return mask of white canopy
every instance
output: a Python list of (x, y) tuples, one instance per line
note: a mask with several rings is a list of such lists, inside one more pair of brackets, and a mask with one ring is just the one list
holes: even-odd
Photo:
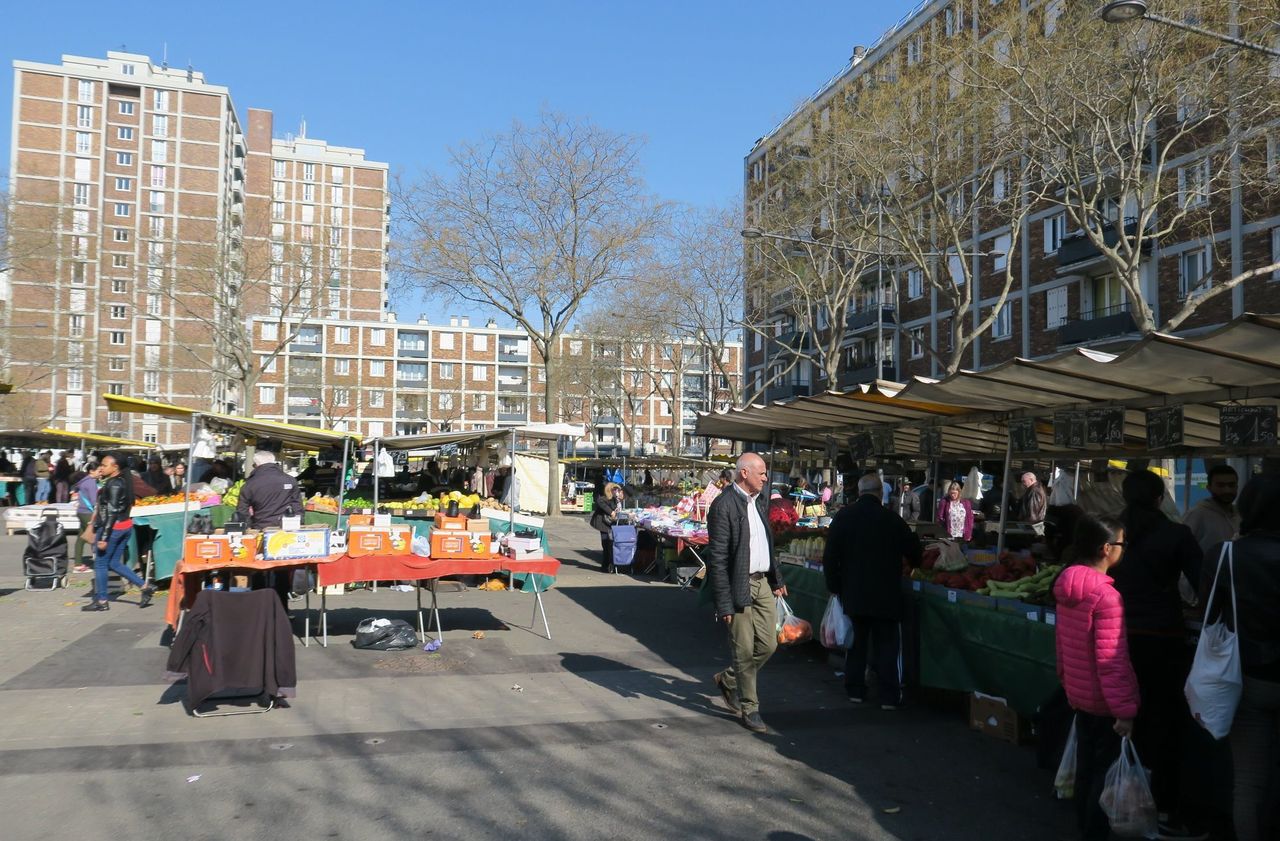
[(514, 433), (520, 437), (544, 440), (553, 440), (563, 437), (582, 437), (585, 433), (581, 425), (563, 424), (534, 424), (517, 427), (499, 427), (471, 430), (417, 435), (391, 436), (369, 439), (365, 443), (375, 443), (379, 448), (393, 450), (431, 449), (450, 444), (478, 444), (489, 440), (509, 438)]

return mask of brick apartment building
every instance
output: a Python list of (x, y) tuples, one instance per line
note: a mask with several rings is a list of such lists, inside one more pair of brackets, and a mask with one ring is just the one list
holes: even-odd
[[(311, 319), (298, 326), (295, 340), (281, 348), (281, 325), (275, 317), (264, 316), (253, 319), (255, 352), (265, 357), (280, 349), (274, 361), (267, 364), (254, 396), (256, 417), (360, 432), (367, 436), (426, 433), (547, 422), (541, 357), (521, 328), (500, 328), (494, 320), (474, 327), (468, 317), (452, 317), (438, 325), (423, 317), (415, 323), (361, 319)], [(566, 383), (560, 420), (583, 424), (588, 434), (573, 445), (584, 453), (630, 446), (634, 434), (636, 452), (670, 452), (672, 435), (678, 435), (682, 452), (704, 452), (704, 442), (691, 436), (697, 412), (725, 406), (727, 395), (701, 349), (686, 341), (631, 345), (617, 366), (619, 379), (644, 373), (660, 382), (639, 392), (628, 407), (596, 399)], [(567, 366), (585, 358), (612, 366), (621, 346), (572, 335), (562, 337), (561, 358)], [(741, 345), (726, 346), (728, 371), (741, 371)]]
[[(963, 366), (984, 369), (1016, 357), (1040, 358), (1080, 345), (1119, 349), (1138, 337), (1122, 287), (1083, 232), (1070, 230), (1065, 211), (1045, 205), (1027, 216), (1018, 247), (1004, 259), (1016, 261), (1016, 275), (1006, 303), (990, 329), (977, 336)], [(893, 265), (894, 282), (881, 307), (873, 291), (859, 295), (845, 324), (829, 328), (844, 330), (839, 381), (829, 385), (816, 367), (804, 361), (786, 373), (780, 373), (793, 357), (784, 345), (801, 337), (784, 308), (771, 309), (761, 321), (775, 341), (749, 332), (746, 345), (746, 392), (768, 385), (764, 395), (772, 400), (829, 389), (843, 390), (878, 378), (904, 380), (912, 376), (939, 376), (939, 365), (924, 350), (941, 346), (950, 312), (909, 265)], [(786, 186), (786, 161), (798, 144), (819, 130), (827, 111), (883, 77), (896, 77), (899, 68), (930, 61), (932, 44), (972, 24), (975, 49), (991, 49), (991, 34), (975, 27), (997, 0), (926, 0), (870, 48), (857, 48), (849, 64), (791, 116), (755, 143), (744, 162), (744, 216), (749, 226), (758, 225)], [(1175, 311), (1189, 284), (1205, 274), (1213, 248), (1234, 272), (1280, 259), (1280, 209), (1273, 200), (1235, 192), (1230, 198), (1233, 223), (1223, 226), (1210, 237), (1165, 239), (1153, 251), (1143, 269), (1156, 313)], [(1192, 332), (1217, 326), (1244, 312), (1280, 312), (1280, 284), (1274, 276), (1256, 278), (1207, 302), (1179, 329)], [(999, 298), (1003, 269), (991, 256), (976, 263), (977, 294), (973, 317), (989, 312)], [(1024, 0), (1018, 8), (1049, 26), (1064, 9), (1063, 0)], [(968, 244), (976, 250), (1000, 251), (1008, 240), (998, 229), (983, 230)], [(1280, 179), (1280, 134), (1267, 140), (1268, 166)], [(748, 277), (768, 270), (748, 246)], [(883, 362), (877, 366), (877, 333), (884, 336)], [(1117, 207), (1113, 227), (1127, 224), (1125, 210)], [(752, 300), (751, 280), (746, 295)]]
[(251, 108), (242, 123), (227, 88), (211, 84), (199, 72), (156, 65), (145, 55), (109, 51), (105, 59), (63, 56), (61, 65), (15, 61), (10, 187), (12, 240), (19, 257), (0, 285), (1, 353), (16, 391), (5, 403), (12, 423), (50, 423), (74, 431), (99, 431), (162, 443), (182, 443), (186, 430), (158, 418), (110, 415), (97, 397), (104, 392), (138, 395), (220, 410), (243, 405), (212, 320), (285, 310), (310, 316), (378, 320), (386, 304), (387, 165), (366, 161), (362, 150), (336, 147), (306, 137), (274, 139), (271, 112)]

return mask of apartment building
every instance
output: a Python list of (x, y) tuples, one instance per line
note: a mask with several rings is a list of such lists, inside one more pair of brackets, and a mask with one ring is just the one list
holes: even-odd
[[(1017, 247), (1009, 250), (1010, 229), (977, 223), (965, 251), (1001, 253), (971, 257), (976, 296), (969, 315), (975, 327), (999, 302), (1006, 260), (1014, 265), (1014, 284), (990, 327), (978, 334), (965, 356), (963, 368), (985, 368), (1016, 358), (1041, 358), (1069, 348), (1087, 346), (1118, 350), (1139, 337), (1126, 294), (1107, 262), (1082, 231), (1073, 229), (1061, 206), (1038, 205), (1021, 221)], [(872, 286), (856, 295), (844, 324), (817, 324), (818, 332), (842, 331), (839, 382), (828, 383), (819, 367), (807, 362), (791, 365), (797, 343), (813, 341), (781, 305), (764, 307), (760, 333), (747, 333), (746, 391), (761, 388), (770, 400), (829, 389), (843, 390), (879, 378), (902, 381), (912, 376), (940, 376), (940, 362), (925, 349), (945, 349), (951, 312), (913, 265), (887, 260), (883, 269), (893, 281), (881, 300)], [(829, 125), (830, 112), (872, 87), (892, 83), (912, 67), (930, 67), (936, 47), (948, 39), (969, 39), (973, 49), (996, 53), (1005, 48), (986, 20), (997, 10), (1016, 9), (1048, 38), (1066, 11), (1066, 0), (1026, 0), (1001, 4), (996, 0), (925, 0), (869, 48), (856, 47), (848, 64), (780, 124), (756, 141), (744, 161), (744, 215), (748, 226), (761, 225), (772, 205), (783, 203), (791, 186), (786, 161), (808, 154), (809, 141)], [(1280, 206), (1274, 197), (1237, 190), (1212, 201), (1223, 203), (1217, 230), (1167, 237), (1147, 246), (1141, 279), (1155, 313), (1172, 314), (1218, 260), (1223, 277), (1280, 259)], [(1254, 278), (1207, 302), (1177, 329), (1201, 332), (1244, 312), (1280, 312), (1280, 275)], [(1168, 180), (1194, 200), (1194, 185), (1202, 162), (1195, 151), (1173, 161)], [(1109, 207), (1107, 239), (1134, 235), (1130, 207)], [(748, 303), (765, 287), (757, 246), (748, 243)], [(1274, 181), (1280, 181), (1280, 132), (1266, 141), (1266, 163)], [(943, 92), (956, 81), (952, 68), (939, 59), (932, 70)], [(971, 157), (982, 160), (981, 147)]]
[(363, 150), (331, 145), (304, 135), (276, 137), (271, 111), (251, 108), (242, 122), (227, 88), (209, 84), (202, 73), (159, 66), (143, 55), (110, 51), (105, 59), (64, 56), (58, 65), (16, 61), (11, 175), (13, 236), (19, 257), (0, 286), (1, 355), (16, 389), (6, 403), (10, 424), (49, 424), (77, 431), (100, 431), (164, 444), (186, 442), (187, 428), (155, 417), (108, 413), (98, 396), (105, 392), (151, 397), (190, 406), (235, 411), (249, 401), (227, 349), (248, 340), (240, 326), (253, 315), (379, 322), (386, 305), (388, 205), (387, 164), (367, 161)]
[[(267, 361), (254, 393), (255, 417), (355, 431), (367, 436), (426, 433), (546, 422), (544, 373), (539, 354), (523, 329), (499, 327), (495, 320), (474, 327), (467, 316), (455, 316), (438, 325), (424, 317), (413, 323), (322, 318), (292, 322), (265, 315), (253, 319), (254, 351)], [(729, 388), (707, 364), (706, 354), (690, 342), (636, 343), (623, 352), (621, 344), (571, 335), (562, 338), (561, 357), (565, 369), (582, 370), (582, 363), (614, 372), (619, 394), (625, 382), (645, 371), (647, 386), (634, 389), (626, 406), (597, 390), (577, 387), (584, 379), (566, 370), (561, 421), (581, 423), (588, 432), (574, 447), (582, 452), (610, 451), (636, 443), (636, 452), (671, 452), (674, 435), (682, 452), (701, 452), (705, 443), (692, 437), (697, 411), (727, 406)], [(741, 345), (726, 346), (726, 370), (740, 372)]]

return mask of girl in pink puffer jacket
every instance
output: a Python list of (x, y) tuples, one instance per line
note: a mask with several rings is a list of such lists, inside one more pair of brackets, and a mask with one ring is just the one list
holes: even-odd
[(1107, 770), (1119, 755), (1120, 737), (1130, 735), (1140, 705), (1137, 681), (1130, 662), (1125, 631), (1123, 602), (1107, 571), (1122, 560), (1125, 530), (1117, 518), (1085, 516), (1078, 522), (1074, 537), (1075, 562), (1060, 575), (1053, 588), (1057, 604), (1056, 629), (1057, 672), (1071, 707), (1076, 711), (1077, 763), (1075, 787), (1077, 816), (1084, 839), (1107, 839), (1110, 829), (1099, 803)]

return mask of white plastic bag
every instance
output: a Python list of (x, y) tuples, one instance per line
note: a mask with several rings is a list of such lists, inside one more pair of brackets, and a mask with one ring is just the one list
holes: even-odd
[(832, 595), (829, 600), (820, 628), (820, 640), (823, 646), (830, 649), (845, 649), (849, 647), (852, 633), (852, 622), (843, 610), (842, 604), (838, 596)]
[(1076, 720), (1074, 716), (1054, 783), (1055, 793), (1058, 799), (1073, 799), (1075, 795), (1077, 740)]
[[(1233, 568), (1233, 544), (1229, 541), (1223, 544), (1212, 589), (1206, 603), (1206, 612), (1192, 667), (1184, 688), (1184, 692), (1194, 718), (1216, 739), (1223, 739), (1230, 730), (1242, 692), (1243, 683), (1237, 632), (1238, 625)], [(1227, 566), (1232, 604), (1232, 628), (1225, 625), (1225, 614), (1211, 625), (1209, 617), (1215, 602), (1215, 595), (1224, 560)]]
[(794, 614), (785, 599), (781, 596), (776, 596), (777, 634), (779, 645), (790, 645), (808, 641), (812, 639), (812, 627), (810, 623)]
[(1121, 837), (1144, 838), (1155, 838), (1158, 832), (1157, 810), (1147, 777), (1130, 738), (1123, 737), (1120, 755), (1107, 772), (1103, 791), (1100, 797), (1100, 806), (1108, 818), (1112, 833)]

